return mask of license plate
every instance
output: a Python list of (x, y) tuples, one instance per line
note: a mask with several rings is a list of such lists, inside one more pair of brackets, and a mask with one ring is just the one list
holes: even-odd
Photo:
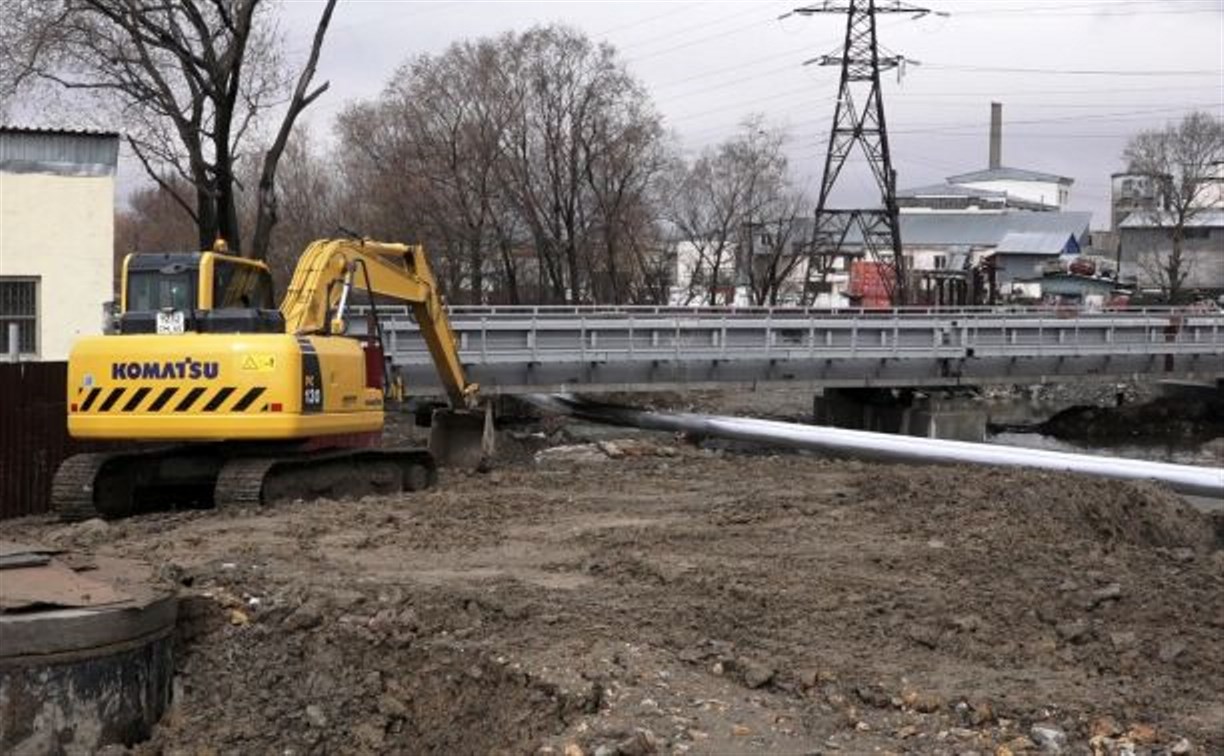
[(158, 334), (182, 334), (185, 330), (185, 322), (184, 313), (180, 311), (177, 311), (168, 313), (160, 312), (156, 314), (156, 325)]

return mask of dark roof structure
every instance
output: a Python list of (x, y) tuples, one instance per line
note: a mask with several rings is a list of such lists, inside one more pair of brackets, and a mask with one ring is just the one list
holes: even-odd
[[(1130, 213), (1120, 224), (1120, 229), (1149, 229), (1170, 228), (1175, 225), (1175, 215), (1169, 211), (1139, 210)], [(1224, 209), (1208, 208), (1195, 213), (1185, 220), (1184, 227), (1207, 228), (1217, 228), (1224, 227)]]
[(0, 172), (22, 174), (44, 174), (68, 176), (114, 176), (118, 161), (119, 133), (81, 129), (41, 128), (21, 126), (0, 125)]
[(1079, 245), (1075, 234), (1064, 231), (1040, 232), (1023, 232), (1013, 231), (1007, 233), (999, 242), (996, 248), (996, 252), (1004, 254), (1035, 255), (1059, 255), (1069, 251), (1079, 252)]
[[(974, 211), (901, 213), (899, 217), (902, 243), (907, 247), (924, 247), (995, 248), (1010, 233), (1057, 234), (1063, 242), (1073, 236), (1081, 246), (1086, 242), (1091, 218), (1090, 212), (1004, 210), (998, 212)], [(813, 220), (807, 217), (796, 238), (810, 239)], [(861, 237), (855, 228), (847, 236), (847, 244), (861, 246)]]
[(1054, 183), (1069, 185), (1073, 184), (1073, 179), (1052, 174), (1022, 169), (1006, 167), (1000, 167), (956, 175), (947, 178), (947, 182), (958, 184), (997, 181), (1020, 181)]

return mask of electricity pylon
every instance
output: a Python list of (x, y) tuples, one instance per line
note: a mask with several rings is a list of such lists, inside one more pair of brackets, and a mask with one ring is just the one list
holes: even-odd
[[(807, 269), (806, 299), (813, 293), (813, 275), (826, 276), (835, 259), (846, 256), (844, 249), (850, 230), (858, 229), (864, 252), (877, 262), (885, 263), (884, 252), (891, 253), (890, 267), (894, 275), (885, 277), (893, 305), (904, 305), (910, 302), (910, 288), (902, 248), (896, 192), (896, 175), (891, 162), (879, 73), (905, 65), (906, 59), (899, 55), (880, 57), (875, 21), (878, 14), (904, 13), (916, 18), (929, 14), (930, 10), (894, 0), (826, 0), (821, 3), (795, 9), (792, 13), (806, 16), (821, 13), (839, 13), (847, 16), (845, 39), (841, 55), (826, 55), (804, 62), (841, 68), (840, 83), (816, 213)], [(829, 207), (830, 196), (845, 163), (856, 144), (862, 149), (880, 192), (882, 207), (875, 209), (833, 209)]]

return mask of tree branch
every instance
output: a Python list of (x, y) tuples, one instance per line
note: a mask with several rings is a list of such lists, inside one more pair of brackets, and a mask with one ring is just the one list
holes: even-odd
[(163, 179), (161, 175), (154, 171), (150, 163), (142, 152), (138, 144), (132, 137), (128, 135), (127, 140), (130, 146), (147, 173), (158, 185), (165, 192), (192, 218), (193, 222), (198, 223), (199, 217), (194, 207), (181, 198), (171, 185)]

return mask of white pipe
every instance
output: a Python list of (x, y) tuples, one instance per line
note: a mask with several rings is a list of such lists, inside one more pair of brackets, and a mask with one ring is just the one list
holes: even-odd
[(1180, 492), (1224, 499), (1224, 468), (1196, 466), (977, 443), (924, 438), (757, 419), (684, 413), (660, 413), (588, 403), (561, 395), (535, 395), (527, 398), (539, 406), (592, 420), (676, 432), (684, 432), (753, 442), (779, 444), (801, 448), (842, 452), (875, 459), (929, 463), (967, 463), (1064, 471), (1127, 480), (1157, 480)]

